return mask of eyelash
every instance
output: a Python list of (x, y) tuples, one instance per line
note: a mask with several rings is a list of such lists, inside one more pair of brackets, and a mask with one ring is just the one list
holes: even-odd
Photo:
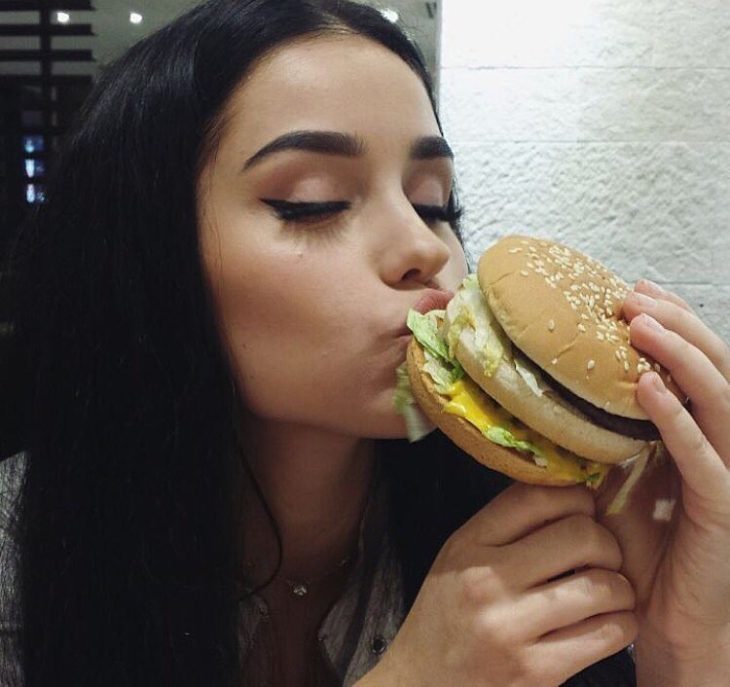
[[(295, 202), (271, 199), (261, 199), (264, 203), (270, 206), (280, 220), (291, 222), (316, 221), (351, 208), (351, 204), (347, 201), (303, 202)], [(413, 204), (413, 207), (426, 224), (437, 221), (452, 223), (457, 222), (463, 214), (462, 208), (456, 207), (417, 204)]]

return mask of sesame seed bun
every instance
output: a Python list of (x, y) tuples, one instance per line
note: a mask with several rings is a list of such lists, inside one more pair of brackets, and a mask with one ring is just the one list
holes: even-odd
[[(454, 355), (472, 380), (503, 408), (532, 429), (559, 445), (579, 456), (602, 463), (618, 463), (637, 455), (647, 442), (627, 437), (599, 426), (578, 409), (549, 389), (540, 395), (533, 392), (525, 380), (518, 372), (514, 363), (515, 351), (506, 351), (490, 374), (486, 374), (480, 356), (473, 328), (466, 327), (460, 330), (455, 346)], [(447, 322), (451, 311), (459, 312), (459, 293), (447, 310)], [(480, 326), (499, 326), (489, 321), (481, 321)]]
[(636, 400), (636, 386), (641, 373), (655, 368), (677, 396), (680, 392), (657, 363), (630, 345), (628, 324), (620, 315), (620, 308), (629, 286), (599, 262), (573, 249), (552, 241), (522, 236), (509, 236), (499, 241), (483, 253), (478, 266), (478, 280), (492, 312), (508, 337), (522, 353), (566, 389), (597, 408), (621, 418), (644, 420), (649, 418)]

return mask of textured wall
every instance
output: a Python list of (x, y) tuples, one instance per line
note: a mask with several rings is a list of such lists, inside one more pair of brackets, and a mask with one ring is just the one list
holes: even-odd
[(471, 259), (504, 232), (527, 232), (564, 240), (612, 266), (629, 282), (645, 276), (683, 295), (726, 340), (730, 340), (730, 0), (479, 0), (444, 0), (441, 45), (441, 109), (446, 135), (455, 150), (459, 189), (466, 209), (465, 234)]

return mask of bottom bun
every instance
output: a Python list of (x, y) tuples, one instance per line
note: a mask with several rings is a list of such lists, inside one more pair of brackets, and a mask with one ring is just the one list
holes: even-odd
[(426, 361), (423, 350), (414, 337), (408, 346), (407, 355), (407, 367), (413, 395), (418, 404), (429, 419), (460, 448), (480, 463), (521, 482), (539, 485), (554, 486), (566, 486), (578, 483), (574, 480), (552, 474), (549, 470), (537, 465), (519, 451), (498, 445), (486, 438), (479, 430), (466, 420), (443, 410), (449, 400), (437, 392), (429, 375), (421, 370)]

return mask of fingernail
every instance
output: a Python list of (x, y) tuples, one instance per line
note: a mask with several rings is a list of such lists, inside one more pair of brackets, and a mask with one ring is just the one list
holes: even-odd
[(657, 332), (662, 333), (666, 331), (662, 324), (652, 317), (646, 313), (642, 313), (640, 316), (643, 322), (651, 329)]
[(657, 303), (655, 299), (638, 292), (632, 291), (627, 295), (636, 303), (642, 307), (649, 309), (651, 309), (655, 307)]
[(659, 285), (652, 281), (648, 279), (642, 279), (636, 284), (643, 286), (641, 287), (657, 295), (665, 295), (666, 291)]

